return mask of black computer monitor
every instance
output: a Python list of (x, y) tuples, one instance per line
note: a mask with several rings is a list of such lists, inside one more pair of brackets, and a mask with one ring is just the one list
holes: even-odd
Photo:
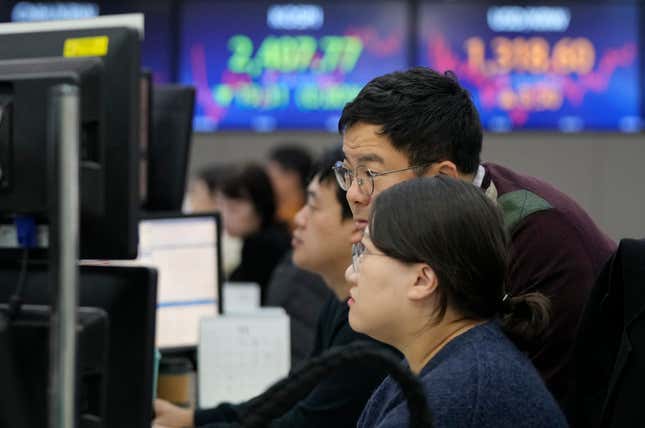
[[(47, 397), (50, 361), (49, 354), (50, 306), (25, 305), (11, 318), (9, 304), (0, 304), (0, 373), (0, 427), (21, 428), (46, 427), (48, 419)], [(105, 405), (107, 378), (105, 373), (108, 355), (108, 316), (105, 311), (95, 308), (79, 308), (77, 316), (77, 395), (78, 427), (83, 428), (103, 428), (106, 415)]]
[(187, 168), (192, 137), (192, 124), (195, 99), (195, 90), (192, 86), (172, 85), (154, 85), (152, 95), (152, 136), (149, 147), (148, 192), (145, 211), (181, 211), (186, 185)]
[[(105, 259), (135, 258), (137, 249), (137, 224), (139, 205), (139, 159), (140, 35), (136, 29), (118, 26), (106, 28), (64, 29), (78, 24), (73, 21), (58, 23), (55, 31), (49, 28), (53, 23), (0, 25), (0, 61), (22, 59), (39, 59), (43, 66), (39, 69), (45, 82), (49, 76), (45, 58), (63, 58), (93, 57), (102, 64), (102, 75), (99, 79), (99, 88), (90, 99), (82, 94), (87, 88), (81, 84), (81, 97), (88, 101), (82, 105), (81, 115), (94, 108), (104, 114), (83, 123), (81, 139), (81, 253), (82, 258)], [(31, 215), (42, 218), (48, 213), (47, 186), (52, 177), (47, 167), (46, 145), (47, 115), (45, 94), (42, 90), (22, 89), (20, 76), (6, 73), (0, 76), (0, 104), (3, 108), (4, 123), (0, 125), (0, 169), (10, 171), (1, 184), (0, 213), (4, 215), (17, 214)], [(12, 32), (4, 33), (8, 25)]]
[(2, 160), (2, 187), (4, 192), (0, 207), (1, 212), (21, 214), (44, 214), (51, 199), (49, 183), (53, 181), (53, 171), (49, 169), (53, 149), (45, 144), (48, 110), (47, 97), (52, 87), (59, 84), (71, 84), (80, 88), (80, 134), (83, 140), (80, 168), (81, 174), (81, 208), (85, 224), (103, 215), (105, 210), (103, 182), (105, 113), (99, 100), (104, 97), (103, 91), (105, 75), (102, 61), (97, 58), (63, 58), (55, 57), (11, 60), (0, 60), (0, 98), (3, 109), (0, 119), (0, 127), (3, 131), (0, 137), (0, 145), (5, 155)]
[[(109, 319), (109, 348), (106, 374), (107, 382), (105, 428), (140, 427), (150, 426), (152, 416), (154, 344), (157, 276), (155, 270), (142, 267), (129, 267), (80, 265), (79, 306), (99, 308), (107, 312)], [(45, 263), (36, 264), (32, 263), (29, 268), (23, 292), (24, 304), (45, 305), (50, 304), (49, 287), (49, 274)], [(14, 286), (17, 282), (20, 270), (17, 263), (4, 262), (0, 267), (0, 302), (7, 303), (14, 290)], [(46, 376), (42, 381), (42, 385), (48, 385)], [(6, 397), (0, 397), (1, 402)]]

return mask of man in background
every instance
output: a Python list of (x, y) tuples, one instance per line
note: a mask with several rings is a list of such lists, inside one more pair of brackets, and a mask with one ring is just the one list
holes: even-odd
[[(296, 215), (293, 242), (293, 260), (296, 265), (320, 275), (333, 295), (325, 302), (319, 318), (315, 343), (310, 358), (317, 357), (329, 349), (344, 346), (357, 341), (368, 341), (377, 346), (386, 347), (365, 336), (354, 332), (349, 326), (347, 301), (351, 284), (345, 280), (344, 272), (352, 260), (350, 240), (354, 226), (350, 210), (343, 192), (336, 184), (332, 167), (336, 161), (342, 159), (342, 151), (338, 148), (323, 156), (308, 187), (306, 204)], [(273, 428), (299, 427), (316, 428), (354, 428), (369, 397), (386, 375), (385, 369), (357, 363), (349, 364), (323, 380), (304, 399), (299, 401), (285, 414), (268, 425)], [(238, 404), (224, 403), (212, 409), (188, 410), (179, 408), (161, 400), (156, 400), (154, 428), (194, 426), (223, 427), (240, 422), (253, 400)]]
[(294, 219), (295, 215), (305, 203), (306, 189), (312, 166), (312, 158), (306, 149), (294, 144), (284, 144), (273, 149), (270, 153), (266, 168), (276, 196), (277, 212), (278, 219), (288, 225), (290, 230), (294, 229)]

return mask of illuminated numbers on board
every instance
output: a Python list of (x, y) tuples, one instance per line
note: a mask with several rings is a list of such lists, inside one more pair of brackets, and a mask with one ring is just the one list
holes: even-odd
[(567, 74), (576, 73), (581, 75), (589, 73), (595, 65), (596, 55), (594, 45), (586, 38), (563, 38), (556, 42), (552, 50), (548, 41), (541, 37), (526, 38), (522, 37), (511, 38), (503, 37), (495, 37), (490, 42), (491, 59), (487, 61), (485, 44), (481, 37), (470, 37), (463, 43), (469, 67), (481, 70), (486, 74), (504, 74), (514, 71), (542, 74), (551, 71), (560, 74)]
[(253, 53), (253, 42), (249, 37), (241, 35), (235, 35), (229, 41), (228, 46), (232, 54), (228, 62), (228, 68), (232, 71), (238, 73), (244, 73), (251, 60)]
[(311, 71), (325, 73), (340, 71), (345, 73), (350, 72), (354, 69), (363, 50), (363, 44), (359, 38), (351, 36), (325, 36), (318, 40), (310, 36), (267, 36), (258, 47), (256, 52), (253, 42), (247, 35), (235, 35), (229, 39), (228, 46), (231, 53), (228, 63), (229, 70), (235, 73), (247, 74), (253, 77), (258, 77), (266, 70), (278, 71), (282, 73)]
[(595, 50), (592, 43), (587, 38), (563, 38), (555, 44), (553, 52), (553, 65), (554, 71), (563, 74), (572, 73), (587, 74), (592, 70), (595, 64)]

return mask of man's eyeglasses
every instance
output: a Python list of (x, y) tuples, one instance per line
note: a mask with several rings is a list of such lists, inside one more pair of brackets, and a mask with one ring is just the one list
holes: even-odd
[(420, 165), (411, 166), (406, 168), (381, 172), (375, 172), (364, 166), (359, 166), (353, 171), (345, 166), (342, 161), (337, 161), (333, 167), (334, 172), (338, 183), (342, 190), (347, 191), (351, 186), (354, 179), (355, 179), (361, 192), (367, 196), (371, 196), (374, 192), (374, 178), (377, 177), (406, 171), (420, 168), (424, 168), (435, 162), (430, 162)]

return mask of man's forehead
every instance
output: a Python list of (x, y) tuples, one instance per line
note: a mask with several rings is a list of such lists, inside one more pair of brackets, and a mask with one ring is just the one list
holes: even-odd
[(343, 152), (346, 160), (350, 163), (364, 163), (373, 162), (383, 164), (385, 161), (383, 155), (379, 153), (382, 149), (382, 146), (370, 143), (368, 144), (351, 147), (343, 145)]
[(320, 177), (316, 177), (310, 184), (307, 192), (309, 197), (319, 203), (325, 205), (332, 202), (339, 203), (336, 198), (337, 184), (335, 180), (330, 180), (320, 181)]
[(317, 195), (319, 187), (320, 187), (320, 177), (316, 175), (310, 182), (307, 188), (307, 193), (311, 196), (315, 197)]
[(385, 160), (383, 152), (388, 150), (390, 144), (388, 138), (380, 133), (380, 127), (375, 125), (357, 124), (347, 130), (343, 136), (343, 152), (346, 160), (350, 163), (364, 163), (369, 162), (384, 163)]
[(383, 135), (379, 133), (379, 129), (373, 126), (361, 125), (356, 125), (345, 132), (343, 136), (343, 150), (349, 149), (354, 150), (364, 148), (371, 148), (380, 147), (387, 138)]

